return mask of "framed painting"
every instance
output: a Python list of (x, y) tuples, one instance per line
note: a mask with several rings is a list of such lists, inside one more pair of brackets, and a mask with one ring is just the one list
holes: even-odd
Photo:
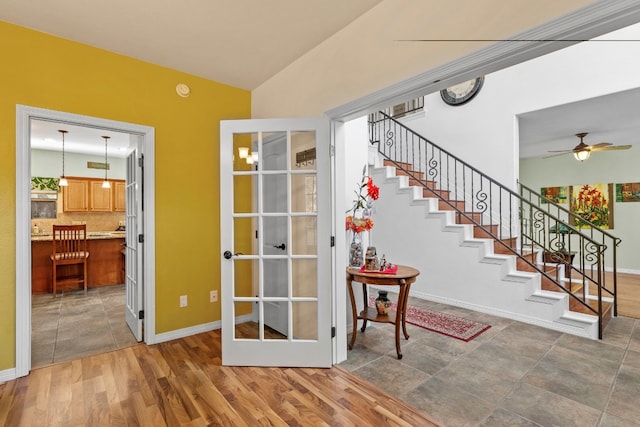
[[(544, 197), (552, 202), (560, 204), (567, 204), (567, 187), (542, 187), (540, 192)], [(547, 203), (546, 199), (542, 199), (543, 204)]]
[(590, 228), (592, 224), (603, 229), (613, 229), (613, 184), (588, 184), (581, 186), (569, 186), (570, 198), (570, 211), (576, 215), (573, 218), (574, 226), (578, 228)]
[(623, 183), (621, 184), (616, 184), (616, 202), (640, 202), (640, 183)]

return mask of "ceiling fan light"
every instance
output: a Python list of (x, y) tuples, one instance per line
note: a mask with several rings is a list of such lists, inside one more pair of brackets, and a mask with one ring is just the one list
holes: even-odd
[(575, 152), (574, 151), (574, 156), (578, 161), (582, 162), (586, 160), (590, 157), (590, 150), (583, 150)]

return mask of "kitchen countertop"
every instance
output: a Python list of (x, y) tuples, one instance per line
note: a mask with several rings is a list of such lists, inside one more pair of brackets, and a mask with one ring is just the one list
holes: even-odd
[[(93, 231), (91, 232), (87, 232), (87, 240), (111, 239), (118, 238), (125, 238), (125, 231)], [(31, 234), (31, 242), (49, 241), (53, 240), (51, 233), (46, 233), (44, 234)]]

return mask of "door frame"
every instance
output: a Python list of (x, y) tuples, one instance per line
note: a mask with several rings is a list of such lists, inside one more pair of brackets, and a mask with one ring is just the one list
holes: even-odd
[[(515, 42), (493, 43), (454, 60), (431, 69), (325, 111), (331, 122), (331, 144), (335, 144), (335, 155), (332, 162), (332, 198), (334, 205), (334, 232), (336, 243), (334, 263), (332, 272), (334, 296), (334, 320), (336, 327), (336, 339), (334, 343), (334, 364), (347, 360), (347, 322), (350, 316), (347, 312), (344, 272), (346, 265), (346, 235), (343, 231), (345, 204), (342, 189), (346, 188), (345, 171), (349, 164), (345, 154), (345, 139), (343, 126), (345, 122), (411, 99), (435, 93), (449, 86), (506, 68), (575, 44), (571, 42), (560, 43), (553, 40), (587, 40), (636, 23), (640, 22), (640, 2), (626, 0), (614, 2), (595, 2), (517, 34), (515, 38), (533, 41), (529, 42)], [(518, 158), (519, 141), (515, 136), (514, 161)]]
[(145, 159), (143, 177), (145, 185), (144, 192), (145, 209), (143, 213), (143, 231), (146, 240), (143, 246), (144, 258), (144, 293), (145, 327), (144, 342), (151, 344), (156, 343), (155, 324), (155, 157), (154, 151), (155, 143), (155, 131), (152, 127), (75, 114), (17, 104), (16, 109), (16, 264), (16, 319), (15, 323), (16, 355), (15, 377), (27, 376), (31, 368), (31, 266), (30, 197), (31, 179), (30, 156), (31, 152), (30, 131), (30, 119), (39, 119), (117, 131), (140, 135), (142, 139), (142, 148)]

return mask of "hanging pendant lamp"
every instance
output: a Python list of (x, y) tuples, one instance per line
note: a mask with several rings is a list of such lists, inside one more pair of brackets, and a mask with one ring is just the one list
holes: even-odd
[(68, 182), (65, 176), (65, 134), (69, 132), (66, 130), (58, 130), (62, 135), (62, 172), (61, 176), (59, 180), (59, 186), (68, 186)]
[(107, 152), (107, 142), (110, 137), (108, 136), (102, 136), (103, 139), (104, 137), (105, 143), (105, 160), (104, 164), (105, 172), (105, 177), (102, 186), (102, 188), (111, 188), (110, 182), (108, 181), (107, 170), (108, 172)]

